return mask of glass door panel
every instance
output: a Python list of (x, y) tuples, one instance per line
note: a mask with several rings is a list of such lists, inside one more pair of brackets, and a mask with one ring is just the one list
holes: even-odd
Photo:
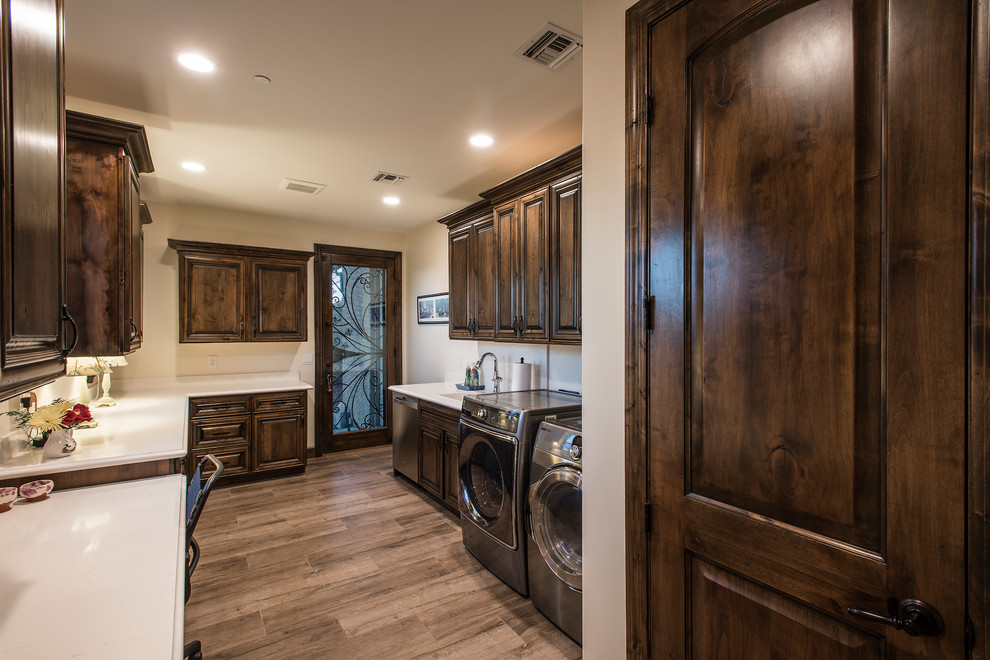
[(333, 264), (331, 275), (332, 319), (332, 433), (336, 434), (382, 428), (386, 426), (385, 412), (386, 366), (386, 269), (380, 268)]

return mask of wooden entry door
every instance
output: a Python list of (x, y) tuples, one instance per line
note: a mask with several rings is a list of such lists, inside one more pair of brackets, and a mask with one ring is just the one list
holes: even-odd
[(388, 387), (402, 382), (401, 371), (401, 253), (389, 251), (317, 244), (314, 270), (316, 322), (316, 446), (318, 454), (390, 443), (392, 435), (392, 407)]
[[(629, 650), (635, 656), (674, 658), (963, 658), (966, 646), (967, 120), (968, 2), (957, 0), (693, 0), (643, 2), (629, 12), (630, 297), (628, 483)], [(912, 599), (928, 603), (944, 623), (944, 632), (916, 637), (864, 617), (867, 611), (906, 622)]]

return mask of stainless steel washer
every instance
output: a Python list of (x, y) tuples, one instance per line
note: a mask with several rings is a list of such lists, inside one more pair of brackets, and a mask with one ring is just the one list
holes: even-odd
[(541, 424), (535, 440), (531, 470), (531, 483), (528, 493), (528, 579), (531, 599), (538, 610), (580, 645), (582, 638), (582, 475), (581, 462), (582, 450), (581, 419), (577, 419), (545, 421)]
[(524, 597), (528, 592), (526, 536), (524, 527), (526, 490), (529, 484), (529, 469), (532, 456), (532, 440), (539, 424), (547, 415), (570, 412), (577, 415), (581, 404), (579, 396), (544, 390), (523, 391), (465, 396), (459, 428), (459, 504), (464, 545), (487, 569)]

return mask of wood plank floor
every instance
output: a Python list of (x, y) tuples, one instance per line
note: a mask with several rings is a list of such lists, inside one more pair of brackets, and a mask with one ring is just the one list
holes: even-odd
[(307, 474), (214, 490), (195, 532), (202, 551), (185, 614), (186, 640), (200, 639), (206, 659), (292, 658), (379, 658), (581, 658), (581, 649), (546, 620), (527, 599), (522, 598), (485, 570), (463, 547), (457, 519), (408, 482), (392, 476), (390, 446), (323, 456), (308, 463)]

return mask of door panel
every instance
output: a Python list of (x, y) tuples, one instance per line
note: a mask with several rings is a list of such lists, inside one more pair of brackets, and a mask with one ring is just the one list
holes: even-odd
[(518, 256), (514, 249), (518, 242), (520, 217), (517, 203), (513, 201), (495, 209), (494, 216), (494, 225), (496, 249), (495, 266), (496, 283), (495, 290), (495, 339), (516, 339), (518, 322), (517, 301), (519, 297), (518, 276)]
[(476, 268), (475, 273), (476, 281), (472, 289), (474, 302), (473, 306), (475, 317), (475, 339), (491, 339), (494, 335), (495, 326), (496, 274), (495, 262), (496, 256), (495, 228), (493, 219), (491, 215), (487, 220), (475, 224), (474, 229), (476, 242), (474, 255)]
[(521, 339), (547, 340), (548, 328), (546, 318), (547, 274), (544, 267), (548, 263), (547, 240), (548, 191), (544, 189), (520, 199), (521, 222), (519, 228), (517, 254), (519, 273), (519, 288), (520, 298), (516, 313), (521, 316)]
[[(644, 628), (631, 628), (632, 650), (644, 629), (650, 655), (658, 657), (847, 658), (964, 657), (965, 515), (967, 64), (968, 3), (924, 0), (799, 0), (774, 2), (693, 0), (686, 2), (643, 2), (633, 10), (631, 65), (640, 64), (652, 96), (652, 113), (642, 110), (642, 91), (633, 91), (630, 149), (648, 168), (642, 180), (631, 162), (631, 237), (643, 222), (642, 244), (645, 294), (655, 296), (655, 314), (630, 323), (644, 338), (645, 389), (629, 388), (633, 401), (644, 390), (646, 413), (631, 409), (632, 429), (644, 428), (646, 449), (640, 454), (631, 435), (631, 458), (648, 457), (644, 482), (635, 463), (629, 466), (630, 484), (642, 483), (654, 532), (631, 551), (630, 580), (648, 579), (647, 591), (630, 591), (649, 612)], [(887, 614), (887, 600), (923, 599), (941, 613), (947, 629), (940, 637), (916, 637), (852, 617), (849, 607)], [(649, 565), (644, 574), (634, 563), (641, 548)]]
[[(883, 218), (873, 211), (880, 208), (879, 168), (880, 89), (862, 90), (852, 62), (854, 40), (863, 53), (861, 67), (871, 71), (881, 66), (879, 35), (869, 29), (873, 17), (842, 0), (826, 1), (764, 13), (740, 23), (690, 59), (692, 166), (693, 215), (689, 235), (692, 278), (691, 435), (691, 492), (879, 552), (879, 488), (875, 476), (882, 468), (879, 452), (882, 439), (878, 405), (880, 401), (880, 289)], [(861, 132), (848, 131), (858, 118)]]
[(449, 338), (469, 339), (472, 335), (473, 303), (470, 299), (471, 285), (471, 249), (472, 229), (470, 226), (461, 230), (450, 232), (448, 239), (449, 271)]

